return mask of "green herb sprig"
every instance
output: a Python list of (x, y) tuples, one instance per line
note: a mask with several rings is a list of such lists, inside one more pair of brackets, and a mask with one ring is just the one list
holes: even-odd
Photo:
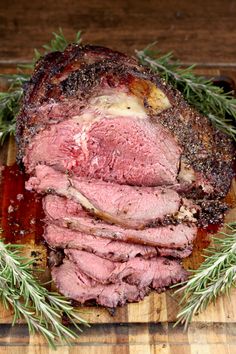
[(19, 111), (20, 104), (23, 94), (23, 90), (22, 85), (28, 80), (28, 76), (23, 74), (15, 75), (7, 77), (10, 83), (10, 87), (7, 92), (0, 92), (0, 143), (3, 144), (5, 139), (8, 135), (15, 135), (15, 129), (16, 117)]
[(77, 330), (82, 331), (78, 324), (88, 325), (73, 308), (68, 300), (57, 293), (48, 291), (44, 286), (40, 285), (39, 281), (33, 276), (32, 266), (33, 260), (30, 261), (21, 255), (22, 245), (4, 244), (0, 238), (0, 299), (6, 309), (12, 309), (14, 314), (13, 325), (18, 320), (25, 319), (28, 325), (29, 330), (31, 334), (38, 332), (42, 334), (52, 348), (55, 348), (58, 341), (70, 344), (70, 341), (74, 340), (79, 336), (76, 332), (71, 330), (62, 324), (61, 319), (62, 315), (65, 315), (75, 327)]
[(205, 259), (198, 269), (193, 271), (189, 279), (184, 283), (182, 283), (182, 287), (175, 292), (177, 293), (181, 293), (182, 297), (180, 304), (181, 308), (177, 316), (177, 323), (185, 324), (185, 330), (191, 321), (193, 316), (203, 311), (210, 303), (215, 301), (222, 294), (228, 294), (230, 289), (236, 286), (236, 222), (233, 222), (227, 225), (227, 232), (221, 232), (223, 238), (217, 237), (213, 238), (214, 246), (208, 247), (205, 251)]
[[(31, 63), (22, 65), (18, 68), (19, 73), (14, 75), (0, 75), (0, 78), (8, 79), (10, 83), (10, 86), (7, 92), (0, 92), (0, 145), (3, 144), (7, 136), (15, 134), (15, 127), (16, 117), (19, 111), (20, 107), (21, 100), (23, 96), (23, 84), (29, 79), (30, 75), (22, 73), (22, 69), (34, 70), (35, 63), (39, 60), (41, 56), (51, 52), (60, 51), (64, 51), (69, 42), (65, 37), (61, 28), (60, 28), (58, 33), (53, 32), (53, 37), (50, 43), (42, 46), (43, 50), (42, 52), (36, 49), (34, 51), (34, 57)], [(81, 41), (81, 31), (78, 31), (73, 42), (79, 44)]]
[(180, 91), (181, 91), (186, 101), (210, 119), (215, 126), (236, 140), (236, 99), (233, 97), (231, 92), (225, 94), (220, 87), (214, 85), (212, 81), (200, 76), (195, 75), (193, 72), (195, 65), (185, 68), (182, 65), (178, 60), (174, 60), (172, 53), (161, 55), (159, 51), (151, 50), (150, 45), (142, 51), (136, 51), (136, 54), (142, 64), (151, 68), (153, 71), (158, 73), (162, 78)]

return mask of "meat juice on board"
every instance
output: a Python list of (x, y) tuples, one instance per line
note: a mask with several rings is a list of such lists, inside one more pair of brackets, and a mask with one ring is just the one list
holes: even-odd
[(25, 182), (29, 177), (23, 172), (22, 172), (17, 164), (12, 165), (14, 166), (4, 166), (2, 173), (1, 184), (0, 186), (1, 218), (2, 237), (6, 240), (6, 242), (27, 244), (34, 243), (38, 244), (42, 242), (43, 222), (44, 214), (42, 208), (41, 197), (36, 193), (30, 192), (25, 189)]

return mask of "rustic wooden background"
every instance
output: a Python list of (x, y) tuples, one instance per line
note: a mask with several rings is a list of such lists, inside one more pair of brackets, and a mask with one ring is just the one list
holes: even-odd
[(122, 1), (108, 0), (17, 0), (0, 0), (0, 62), (3, 66), (14, 65), (19, 62), (24, 62), (31, 59), (32, 53), (32, 48), (38, 48), (50, 39), (51, 33), (60, 27), (64, 29), (65, 34), (72, 39), (75, 32), (80, 28), (84, 33), (84, 38), (86, 42), (106, 45), (132, 54), (135, 48), (142, 48), (151, 42), (158, 40), (159, 46), (163, 51), (173, 51), (179, 59), (185, 63), (197, 63), (203, 65), (230, 65), (235, 66), (236, 44), (235, 20), (236, 14), (236, 0), (197, 0), (193, 1), (175, 0), (126, 0)]
[[(83, 37), (85, 42), (108, 46), (132, 54), (135, 49), (141, 49), (151, 42), (158, 40), (158, 46), (163, 52), (172, 51), (185, 64), (198, 63), (198, 72), (213, 76), (227, 76), (236, 83), (236, 0), (199, 0), (194, 1), (172, 0), (127, 1), (103, 0), (47, 0), (0, 0), (0, 73), (14, 72), (16, 64), (30, 61), (34, 48), (38, 48), (50, 40), (52, 32), (62, 27), (67, 38), (73, 39), (74, 33), (80, 29), (84, 32)], [(189, 327), (188, 331), (184, 333), (182, 326), (172, 327), (174, 317), (168, 321), (165, 314), (135, 312), (130, 314), (130, 323), (120, 316), (121, 323), (97, 324), (84, 331), (79, 340), (71, 348), (64, 346), (59, 347), (58, 353), (97, 353), (145, 354), (153, 353), (183, 354), (212, 353), (236, 353), (236, 310), (234, 302), (224, 299), (217, 304), (217, 308), (212, 307)], [(0, 326), (0, 353), (47, 353), (51, 352), (40, 336), (29, 336), (25, 325), (19, 325), (13, 328), (6, 322)], [(103, 322), (110, 322), (107, 314), (104, 311)], [(153, 297), (153, 308), (159, 308)], [(1, 310), (1, 323), (4, 322), (4, 314)]]

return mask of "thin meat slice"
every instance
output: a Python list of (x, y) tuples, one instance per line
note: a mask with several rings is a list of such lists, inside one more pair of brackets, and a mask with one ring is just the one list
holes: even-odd
[(149, 288), (144, 288), (140, 289), (135, 285), (131, 285), (125, 282), (121, 282), (114, 284), (103, 285), (93, 280), (80, 271), (73, 261), (65, 260), (61, 266), (52, 268), (52, 277), (60, 292), (67, 297), (75, 300), (82, 304), (91, 300), (95, 300), (97, 304), (110, 308), (114, 308), (120, 305), (124, 305), (128, 302), (136, 302), (142, 300), (149, 291)]
[(181, 259), (188, 257), (192, 253), (193, 249), (193, 244), (192, 244), (190, 245), (189, 245), (183, 249), (166, 248), (162, 247), (156, 247), (158, 253), (157, 254), (157, 255), (165, 257), (170, 257), (174, 258)]
[(79, 270), (94, 280), (100, 283), (105, 284), (110, 283), (110, 278), (112, 274), (116, 267), (120, 263), (113, 262), (109, 260), (106, 260), (91, 253), (83, 251), (71, 249), (66, 249), (65, 254), (69, 259), (75, 263)]
[[(102, 219), (112, 223), (118, 224), (122, 226), (133, 228), (143, 228), (151, 222), (157, 222), (163, 220), (165, 217), (174, 216), (178, 219), (178, 214), (182, 201), (177, 192), (171, 189), (158, 187), (137, 187), (112, 183), (104, 182), (100, 180), (87, 180), (79, 179), (75, 177), (71, 177), (67, 174), (57, 171), (50, 167), (43, 165), (38, 165), (35, 170), (35, 177), (31, 177), (25, 187), (30, 190), (34, 190), (41, 193), (53, 192), (57, 194), (71, 199), (79, 203), (91, 213)], [(189, 213), (194, 213), (194, 207), (191, 207)]]
[(177, 258), (184, 258), (189, 256), (192, 251), (192, 246), (188, 246), (186, 249), (182, 250), (167, 248), (161, 248), (130, 243), (104, 238), (94, 236), (64, 228), (51, 224), (46, 226), (43, 237), (52, 248), (69, 248), (82, 250), (93, 253), (103, 258), (122, 262), (133, 258), (137, 256), (141, 256), (146, 259), (159, 255), (160, 256), (169, 256)]
[(116, 283), (122, 281), (130, 283), (128, 284), (136, 285), (140, 288), (146, 287), (150, 287), (157, 290), (164, 289), (173, 283), (185, 280), (187, 276), (187, 272), (182, 267), (177, 260), (169, 260), (163, 257), (157, 257), (147, 260), (138, 257), (122, 263), (105, 260), (93, 254), (87, 252), (71, 249), (67, 249), (65, 252), (69, 259), (75, 263), (81, 271), (91, 278), (103, 284)]
[(133, 244), (120, 241), (115, 241), (107, 238), (102, 238), (71, 230), (66, 228), (62, 228), (52, 224), (49, 224), (45, 229), (43, 237), (51, 247), (62, 248), (71, 248), (83, 250), (93, 253), (103, 258), (110, 259), (114, 261), (125, 261), (138, 255), (149, 258), (157, 255), (157, 251), (155, 247)]
[(152, 246), (182, 249), (191, 244), (196, 235), (197, 228), (194, 226), (189, 226), (185, 224), (174, 225), (170, 225), (163, 227), (153, 227), (142, 230), (125, 229), (114, 225), (110, 225), (95, 219), (82, 209), (80, 205), (72, 201), (57, 196), (49, 195), (44, 198), (43, 203), (45, 213), (48, 219), (51, 222), (63, 227), (67, 227), (85, 233), (100, 237), (102, 237), (129, 242), (138, 243)]
[(184, 224), (155, 227), (142, 230), (125, 229), (114, 225), (110, 225), (91, 217), (76, 203), (70, 200), (60, 197), (52, 195), (47, 195), (43, 200), (43, 206), (47, 219), (59, 226), (66, 227), (85, 233), (100, 237), (146, 245), (169, 248), (179, 249), (183, 249), (189, 245), (191, 245), (196, 236), (197, 230), (196, 226), (193, 225), (189, 226)]

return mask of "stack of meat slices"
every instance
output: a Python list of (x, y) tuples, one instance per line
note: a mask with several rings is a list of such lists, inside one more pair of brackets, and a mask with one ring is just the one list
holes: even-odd
[(63, 249), (63, 259), (52, 266), (52, 276), (59, 290), (65, 295), (82, 303), (92, 299), (105, 307), (113, 307), (142, 299), (152, 289), (162, 291), (171, 284), (187, 279), (180, 261), (191, 253), (198, 225), (221, 220), (224, 207), (220, 200), (228, 191), (233, 174), (232, 164), (233, 148), (228, 138), (211, 126), (207, 119), (196, 112), (185, 103), (180, 94), (168, 86), (158, 77), (147, 71), (134, 60), (120, 53), (102, 47), (70, 45), (64, 52), (51, 53), (40, 60), (31, 79), (26, 87), (23, 105), (17, 120), (18, 157), (30, 175), (26, 187), (44, 195), (45, 227), (44, 238), (53, 250)]

